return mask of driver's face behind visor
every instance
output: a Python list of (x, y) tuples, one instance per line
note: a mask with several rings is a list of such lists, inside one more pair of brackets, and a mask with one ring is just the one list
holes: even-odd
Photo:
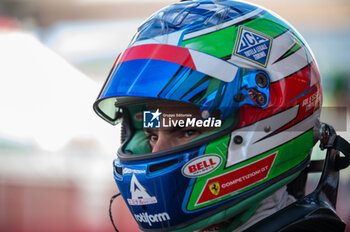
[[(152, 152), (155, 152), (172, 148), (181, 145), (188, 143), (195, 138), (201, 135), (209, 132), (215, 129), (214, 127), (187, 127), (175, 126), (170, 123), (169, 120), (176, 121), (184, 120), (185, 122), (188, 117), (193, 118), (200, 120), (202, 119), (201, 114), (199, 108), (189, 104), (178, 102), (165, 101), (163, 102), (155, 102), (149, 103), (147, 108), (154, 111), (158, 109), (162, 114), (162, 119), (169, 127), (153, 128), (143, 128), (147, 136), (148, 142), (151, 148)], [(211, 117), (219, 118), (221, 115), (211, 115)]]

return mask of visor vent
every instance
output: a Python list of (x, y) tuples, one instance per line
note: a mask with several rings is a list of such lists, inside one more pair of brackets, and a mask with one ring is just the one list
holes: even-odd
[(150, 166), (149, 170), (151, 171), (149, 172), (153, 172), (161, 170), (171, 166), (178, 163), (178, 159), (173, 159), (175, 160), (171, 160), (164, 162), (156, 164)]

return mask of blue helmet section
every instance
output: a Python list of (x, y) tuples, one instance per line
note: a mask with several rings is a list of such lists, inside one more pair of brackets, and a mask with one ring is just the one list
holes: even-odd
[[(206, 110), (210, 112), (218, 109), (221, 113), (221, 119), (224, 119), (238, 109), (238, 103), (234, 101), (234, 97), (240, 89), (240, 78), (236, 78), (231, 82), (224, 82), (211, 77), (190, 68), (174, 63), (166, 61), (151, 59), (140, 59), (124, 62), (116, 66), (99, 97), (99, 102), (109, 98), (118, 97), (139, 97), (171, 100), (192, 103), (198, 106), (201, 111)], [(216, 87), (208, 91), (209, 84)], [(102, 106), (98, 105), (97, 109), (103, 111)], [(109, 120), (113, 120), (111, 115)]]
[(194, 83), (200, 82), (205, 76), (204, 74), (178, 64), (160, 60), (140, 59), (125, 62), (119, 65), (113, 73), (110, 79), (101, 95), (101, 98), (117, 96), (130, 96), (151, 97), (155, 98), (159, 97), (164, 99), (181, 100), (188, 102), (192, 102), (190, 100), (194, 95), (208, 87), (209, 77), (193, 92), (188, 92), (194, 85)]
[(190, 214), (182, 209), (181, 205), (186, 201), (186, 191), (191, 185), (191, 179), (182, 175), (181, 170), (182, 166), (191, 159), (203, 154), (204, 145), (200, 151), (195, 150), (182, 154), (172, 156), (167, 158), (155, 159), (146, 163), (144, 162), (134, 162), (124, 163), (117, 158), (114, 162), (114, 175), (119, 189), (124, 199), (127, 201), (130, 211), (135, 219), (143, 229), (153, 230), (177, 226), (198, 217), (198, 213)]

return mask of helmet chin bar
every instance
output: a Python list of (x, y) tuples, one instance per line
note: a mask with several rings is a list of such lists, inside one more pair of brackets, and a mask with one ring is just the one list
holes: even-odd
[[(306, 170), (307, 173), (316, 172), (322, 172), (319, 182), (315, 190), (308, 195), (298, 200), (294, 203), (266, 218), (249, 228), (246, 232), (275, 231), (316, 231), (320, 232), (333, 231), (345, 231), (345, 224), (339, 216), (335, 213), (339, 180), (339, 170), (347, 168), (350, 164), (350, 144), (336, 133), (333, 127), (323, 122), (320, 129), (320, 146), (321, 150), (327, 149), (325, 160), (312, 161)], [(340, 152), (345, 156), (340, 156)]]

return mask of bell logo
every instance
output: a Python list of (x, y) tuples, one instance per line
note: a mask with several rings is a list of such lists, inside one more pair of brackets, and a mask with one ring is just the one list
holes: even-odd
[(266, 67), (270, 52), (271, 44), (273, 39), (261, 33), (245, 27), (240, 26), (237, 41), (235, 46), (234, 55), (238, 56), (242, 58), (263, 66)]
[(140, 183), (137, 179), (135, 175), (136, 174), (133, 174), (131, 180), (130, 189), (131, 195), (131, 199), (127, 199), (129, 205), (145, 205), (157, 203), (157, 201), (156, 197), (152, 197), (148, 194), (146, 190)]
[(182, 169), (182, 173), (184, 176), (192, 178), (193, 177), (197, 177), (206, 175), (212, 172), (218, 168), (220, 166), (221, 162), (221, 157), (215, 154), (207, 154), (209, 155), (204, 155), (191, 160), (187, 163), (186, 163)]
[(209, 189), (212, 194), (216, 196), (219, 194), (220, 190), (220, 184), (218, 182), (213, 182), (215, 183), (211, 183), (209, 186)]
[(215, 165), (217, 164), (213, 161), (213, 158), (209, 158), (208, 160), (204, 160), (195, 164), (188, 166), (189, 171), (190, 173), (194, 173), (202, 170)]

